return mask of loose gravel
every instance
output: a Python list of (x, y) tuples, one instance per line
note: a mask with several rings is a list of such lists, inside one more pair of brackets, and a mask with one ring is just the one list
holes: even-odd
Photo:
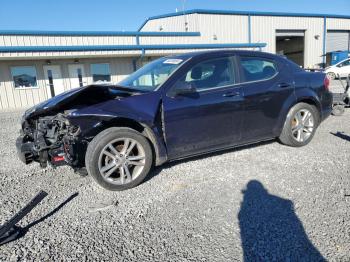
[(89, 177), (81, 178), (67, 167), (40, 169), (37, 164), (25, 166), (17, 159), (14, 142), (18, 133), (20, 112), (0, 113), (0, 224), (12, 216), (40, 190), (46, 190), (50, 195), (19, 223), (21, 227), (29, 227), (24, 237), (0, 247), (0, 261), (73, 261), (239, 261), (243, 260), (250, 261), (314, 261), (326, 259), (332, 261), (350, 261), (350, 109), (346, 114), (340, 117), (329, 117), (319, 128), (312, 142), (307, 147), (293, 148), (284, 146), (275, 141), (218, 153), (202, 157), (174, 163), (155, 169), (147, 181), (136, 188), (121, 192), (110, 192), (102, 189)]

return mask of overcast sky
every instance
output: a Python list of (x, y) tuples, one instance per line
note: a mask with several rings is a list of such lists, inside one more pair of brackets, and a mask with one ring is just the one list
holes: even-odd
[(182, 10), (184, 4), (186, 10), (193, 9), (239, 10), (248, 11), (298, 12), (307, 13), (339, 14), (350, 15), (350, 0), (185, 0), (147, 0), (143, 1), (139, 0), (100, 0), (96, 1), (88, 0), (0, 0), (0, 30), (8, 29), (23, 30), (29, 29), (38, 30), (98, 30), (119, 31), (124, 30), (131, 31), (135, 31), (147, 17), (162, 14), (174, 12), (176, 9)]

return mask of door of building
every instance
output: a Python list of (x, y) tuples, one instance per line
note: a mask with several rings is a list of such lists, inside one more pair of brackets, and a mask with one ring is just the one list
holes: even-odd
[(74, 88), (81, 87), (87, 84), (84, 69), (84, 65), (82, 64), (71, 64), (73, 65), (68, 65), (69, 74), (71, 86), (71, 88)]
[(56, 65), (45, 65), (43, 66), (45, 77), (45, 81), (47, 89), (48, 97), (53, 97), (65, 91), (64, 87), (64, 83), (62, 77), (61, 70), (60, 66)]

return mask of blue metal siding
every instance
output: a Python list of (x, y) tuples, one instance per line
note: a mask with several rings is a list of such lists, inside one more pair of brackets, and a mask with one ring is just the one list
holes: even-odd
[(141, 32), (135, 31), (137, 32), (131, 31), (53, 31), (19, 30), (0, 30), (0, 35), (22, 35), (45, 36), (201, 36), (200, 32)]
[(228, 48), (261, 48), (266, 46), (266, 43), (248, 43), (244, 44), (189, 44), (167, 45), (118, 45), (82, 46), (12, 46), (0, 47), (0, 52), (6, 53), (11, 52), (37, 52), (70, 51), (114, 51), (137, 50), (142, 50), (140, 51), (149, 50), (160, 50), (183, 49), (205, 49)]
[(326, 49), (327, 33), (327, 19), (328, 18), (324, 17), (323, 33), (323, 55), (322, 60), (324, 66), (326, 62)]

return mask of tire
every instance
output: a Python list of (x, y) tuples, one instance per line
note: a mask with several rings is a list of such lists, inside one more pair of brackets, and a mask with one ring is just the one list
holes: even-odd
[(335, 80), (336, 78), (336, 74), (333, 72), (329, 72), (328, 71), (327, 76), (330, 80)]
[[(307, 145), (312, 139), (320, 122), (320, 115), (318, 110), (315, 106), (305, 103), (298, 103), (290, 109), (286, 118), (282, 132), (279, 138), (280, 142), (286, 145), (294, 147), (299, 147)], [(306, 122), (303, 126), (303, 120), (305, 116)], [(311, 116), (308, 119), (306, 116), (309, 116), (309, 114), (305, 112), (309, 112)]]
[[(153, 154), (150, 144), (146, 138), (138, 132), (130, 128), (118, 127), (113, 127), (105, 130), (100, 133), (89, 143), (85, 158), (86, 167), (88, 172), (99, 185), (105, 189), (115, 191), (119, 191), (132, 188), (140, 184), (145, 178), (151, 169), (153, 162)], [(128, 154), (129, 147), (131, 151)], [(134, 144), (133, 148), (130, 147)], [(108, 167), (113, 167), (109, 169)]]
[(332, 111), (332, 115), (336, 116), (340, 116), (344, 114), (345, 110), (345, 106), (343, 105), (334, 105)]

